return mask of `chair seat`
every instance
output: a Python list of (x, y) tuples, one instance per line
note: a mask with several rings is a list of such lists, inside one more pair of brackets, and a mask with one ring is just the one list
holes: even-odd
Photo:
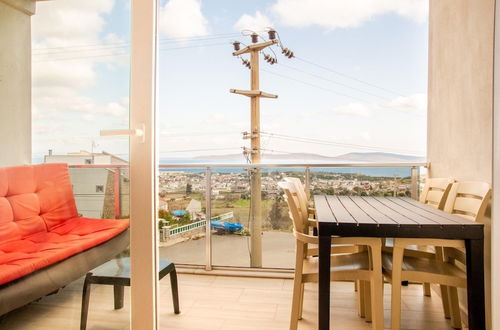
[[(402, 275), (401, 279), (404, 281), (428, 282), (442, 284), (451, 284), (450, 281), (452, 281), (461, 287), (466, 287), (466, 273), (456, 266), (450, 263), (443, 262), (435, 259), (425, 258), (420, 258), (405, 256), (402, 263)], [(383, 253), (382, 258), (382, 265), (384, 270), (388, 275), (392, 274), (393, 265), (392, 254), (390, 253)]]
[[(355, 245), (345, 244), (332, 244), (331, 247), (331, 254), (355, 253), (360, 252), (363, 248), (363, 247)], [(307, 253), (308, 256), (318, 256), (319, 252), (319, 248), (317, 244), (308, 244), (308, 248)]]
[[(350, 254), (334, 255), (331, 256), (331, 268), (330, 268), (332, 280), (345, 280), (344, 277), (352, 280), (352, 277), (360, 277), (352, 274), (358, 274), (364, 270), (370, 273), (370, 266), (368, 252), (364, 250), (364, 252)], [(317, 282), (318, 277), (319, 261), (319, 257), (307, 257), (303, 262), (303, 277), (305, 282)], [(362, 273), (360, 279), (364, 280)]]

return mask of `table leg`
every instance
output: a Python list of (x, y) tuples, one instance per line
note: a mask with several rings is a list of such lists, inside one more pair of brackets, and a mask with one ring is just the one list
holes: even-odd
[(484, 243), (483, 239), (476, 239), (472, 240), (465, 240), (466, 248), (467, 289), (468, 315), (469, 330), (481, 330), (486, 329), (485, 322), (485, 301), (484, 278)]
[(120, 285), (114, 285), (114, 310), (123, 308), (124, 304), (124, 286)]
[(320, 330), (329, 330), (330, 325), (330, 260), (331, 240), (331, 236), (322, 236), (320, 230), (319, 243), (319, 277), (318, 281), (319, 299), (318, 324)]
[(87, 273), (84, 283), (83, 288), (82, 296), (81, 315), (80, 330), (86, 330), (88, 312), (90, 293), (91, 284), (90, 282), (90, 278), (92, 275), (92, 273)]
[(172, 296), (174, 308), (174, 312), (175, 314), (179, 314), (180, 313), (179, 304), (178, 289), (177, 276), (175, 268), (170, 272), (171, 289), (172, 291)]

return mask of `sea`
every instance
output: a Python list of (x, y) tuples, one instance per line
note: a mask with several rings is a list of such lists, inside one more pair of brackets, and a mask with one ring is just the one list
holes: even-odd
[[(411, 176), (411, 167), (407, 166), (369, 167), (314, 167), (313, 162), (309, 167), (311, 172), (318, 173), (318, 172), (329, 173), (346, 173), (357, 174), (376, 177), (398, 177), (402, 178)], [(200, 164), (200, 168), (186, 168), (178, 167), (160, 168), (159, 172), (171, 172), (200, 173), (204, 172), (207, 165), (214, 165), (221, 164), (221, 162), (198, 161), (181, 159), (161, 159), (160, 164), (170, 165), (171, 166), (177, 164), (187, 164), (191, 165)], [(295, 167), (281, 167), (263, 168), (261, 172), (292, 172), (290, 171), (304, 172), (306, 168), (299, 166)], [(225, 167), (212, 167), (212, 173), (243, 173), (247, 170), (245, 168)], [(295, 164), (289, 160), (284, 161), (275, 161), (274, 164)], [(233, 165), (242, 164), (237, 162), (223, 162), (223, 164)], [(420, 168), (421, 172), (426, 169)], [(350, 166), (353, 162), (349, 162)], [(325, 163), (320, 164), (325, 166)]]

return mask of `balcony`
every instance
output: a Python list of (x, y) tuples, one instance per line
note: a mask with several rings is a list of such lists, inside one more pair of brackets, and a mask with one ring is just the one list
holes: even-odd
[[(294, 244), (284, 204), (278, 197), (276, 181), (285, 174), (301, 178), (312, 193), (359, 194), (403, 194), (416, 198), (427, 172), (430, 177), (452, 177), (462, 181), (471, 180), (488, 182), (493, 188), (493, 194), (498, 195), (500, 159), (498, 132), (500, 128), (498, 74), (493, 63), (499, 60), (497, 27), (494, 23), (500, 12), (492, 0), (468, 1), (430, 0), (428, 66), (420, 68), (428, 73), (427, 133), (415, 139), (422, 142), (427, 138), (426, 164), (352, 164), (345, 170), (346, 164), (324, 164), (228, 165), (224, 164), (162, 165), (160, 169), (160, 199), (174, 210), (185, 211), (190, 201), (197, 200), (201, 209), (184, 222), (179, 215), (174, 221), (157, 217), (160, 256), (171, 259), (178, 265), (182, 315), (171, 313), (169, 280), (160, 282), (160, 326), (169, 329), (236, 329), (240, 328), (287, 329), (289, 320)], [(0, 33), (0, 43), (4, 51), (0, 58), (0, 95), (3, 101), (0, 106), (1, 166), (29, 164), (39, 138), (52, 130), (72, 137), (82, 135), (84, 125), (65, 126), (49, 111), (43, 114), (31, 104), (31, 53), (30, 16), (35, 13), (35, 0), (0, 0), (0, 27), (13, 33)], [(128, 166), (100, 166), (76, 166), (71, 168), (79, 213), (96, 218), (129, 217)], [(54, 293), (1, 317), (0, 328), (15, 329), (40, 329), (79, 328), (82, 282), (82, 278)], [(491, 285), (498, 282), (500, 244), (498, 198), (494, 198), (485, 216), (485, 293), (487, 329), (500, 325), (500, 315), (491, 308), (499, 304), (500, 286)], [(403, 329), (450, 329), (450, 322), (443, 318), (440, 298), (434, 290), (431, 297), (423, 297), (419, 284), (403, 288), (403, 314), (402, 325)], [(131, 315), (137, 320), (142, 314), (130, 309), (130, 290), (126, 287), (126, 304), (123, 310), (113, 310), (113, 294), (111, 286), (96, 286), (92, 291), (88, 329), (128, 329)], [(252, 267), (249, 207), (252, 203), (248, 193), (249, 170), (258, 167), (263, 172), (262, 235), (262, 267)], [(331, 315), (337, 329), (355, 329), (370, 328), (369, 324), (357, 316), (356, 297), (352, 283), (333, 283)], [(61, 95), (64, 88), (57, 89), (53, 99), (64, 101), (49, 103), (47, 110), (60, 105), (62, 117), (86, 108), (72, 103), (87, 93), (84, 80), (78, 94)], [(303, 320), (300, 324), (301, 329), (316, 329), (317, 286), (307, 285)], [(401, 124), (384, 123), (381, 128), (390, 132), (395, 140), (406, 143), (404, 128), (418, 123), (401, 119)], [(370, 167), (395, 167), (400, 170), (377, 178), (348, 177)], [(127, 113), (128, 103), (110, 104), (114, 107), (94, 111), (79, 119), (99, 120), (100, 114), (121, 114), (122, 105)], [(212, 227), (212, 222), (221, 219), (242, 225), (244, 229), (237, 233)], [(131, 109), (154, 113), (151, 100), (140, 96), (135, 89), (132, 99), (143, 99), (144, 104), (134, 105)], [(385, 322), (389, 324), (389, 286), (385, 286)], [(36, 120), (58, 124), (54, 126), (30, 128)], [(36, 82), (42, 89), (53, 82), (43, 77)], [(406, 75), (393, 84), (405, 90), (403, 81), (413, 79)], [(335, 52), (316, 51), (329, 61)], [(72, 73), (73, 56), (67, 56), (69, 68), (61, 71)], [(334, 168), (343, 168), (339, 178), (331, 177)], [(234, 180), (228, 187), (226, 176), (236, 172)], [(121, 53), (105, 52), (103, 56), (127, 56)], [(359, 129), (358, 124), (344, 125), (354, 132)], [(57, 88), (75, 83), (75, 79), (62, 82)], [(53, 61), (49, 52), (39, 62)], [(295, 93), (302, 100), (314, 100), (301, 93)], [(400, 56), (401, 63), (408, 63), (413, 58)], [(134, 81), (135, 88), (148, 86), (140, 81)], [(162, 185), (161, 176), (167, 177), (170, 185)], [(296, 112), (287, 119), (301, 121)], [(148, 287), (137, 287), (136, 291), (151, 292)], [(152, 251), (150, 246), (142, 246), (141, 252)], [(69, 39), (67, 45), (82, 45)], [(53, 70), (47, 65), (38, 63), (47, 71)], [(320, 112), (315, 119), (326, 121)], [(385, 48), (376, 45), (384, 57)], [(108, 90), (98, 90), (108, 98)], [(107, 16), (106, 8), (98, 16)], [(307, 108), (316, 103), (298, 105)], [(83, 51), (82, 57), (94, 56)], [(108, 79), (98, 79), (110, 86)], [(98, 104), (90, 104), (89, 108), (98, 108)], [(105, 35), (112, 41), (114, 34)], [(146, 129), (148, 136), (155, 130)], [(196, 64), (207, 66), (204, 60)], [(404, 16), (406, 9), (397, 11)], [(104, 35), (89, 39), (100, 40)], [(175, 172), (182, 173), (174, 180)], [(96, 62), (88, 66), (105, 64)]]

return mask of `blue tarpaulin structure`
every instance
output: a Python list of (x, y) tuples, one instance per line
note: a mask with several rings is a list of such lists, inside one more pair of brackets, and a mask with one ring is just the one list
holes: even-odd
[(239, 231), (243, 229), (243, 225), (242, 225), (238, 223), (233, 223), (217, 221), (211, 221), (211, 228), (215, 230), (220, 230), (234, 232)]
[(183, 210), (175, 210), (170, 213), (174, 216), (180, 217), (185, 215), (186, 213), (187, 215), (187, 211)]

